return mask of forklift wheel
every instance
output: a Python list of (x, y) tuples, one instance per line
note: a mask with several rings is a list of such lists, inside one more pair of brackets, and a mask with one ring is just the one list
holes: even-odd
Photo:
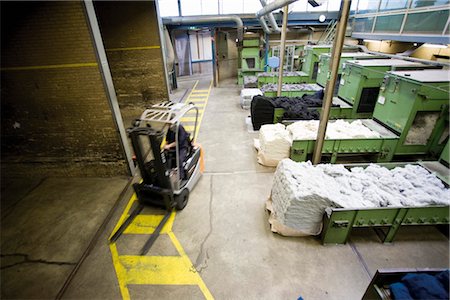
[(186, 188), (184, 188), (179, 195), (176, 196), (176, 206), (177, 210), (183, 210), (187, 204), (189, 196), (189, 190)]

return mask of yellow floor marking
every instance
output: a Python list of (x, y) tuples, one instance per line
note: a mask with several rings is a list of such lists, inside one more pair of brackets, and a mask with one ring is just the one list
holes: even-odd
[(186, 126), (182, 126), (184, 127), (186, 131), (191, 132), (193, 132), (194, 126), (195, 125), (184, 125)]
[(138, 47), (130, 47), (116, 48), (104, 49), (108, 52), (123, 51), (141, 50), (156, 49), (160, 49), (160, 46), (142, 46)]
[(196, 118), (195, 115), (192, 117), (182, 117), (181, 120), (182, 123), (187, 122), (195, 122)]
[(93, 62), (89, 63), (82, 63), (66, 64), (48, 65), (30, 66), (14, 67), (10, 67), (0, 68), (1, 71), (10, 71), (27, 70), (31, 70), (50, 69), (71, 68), (76, 68), (93, 67), (97, 67), (98, 65), (97, 63)]
[[(135, 219), (127, 228), (124, 232), (126, 234), (152, 234), (162, 219), (164, 215), (138, 215)], [(175, 214), (172, 214), (167, 222), (161, 231), (161, 234), (168, 233), (171, 229), (175, 218)]]
[[(126, 300), (130, 300), (130, 294), (127, 286), (131, 284), (152, 285), (197, 285), (200, 289), (207, 300), (212, 300), (214, 298), (198, 273), (173, 232), (172, 227), (177, 213), (174, 211), (160, 233), (167, 234), (178, 252), (179, 256), (157, 256), (119, 255), (117, 248), (116, 243), (110, 243), (110, 250), (117, 277), (122, 298)], [(139, 214), (133, 221), (124, 232), (123, 234), (144, 234), (149, 235), (153, 233), (163, 215), (149, 215)], [(112, 235), (116, 231), (129, 215), (130, 211), (137, 199), (134, 193), (111, 234)], [(196, 113), (193, 111), (183, 117), (183, 122), (193, 122), (185, 126), (186, 131), (193, 131)], [(196, 131), (197, 136), (204, 110), (199, 108), (198, 125)], [(203, 103), (198, 103), (199, 106), (206, 106), (208, 98), (206, 96)], [(197, 80), (189, 96), (194, 92), (199, 81)], [(212, 85), (212, 80), (207, 94), (209, 98)]]

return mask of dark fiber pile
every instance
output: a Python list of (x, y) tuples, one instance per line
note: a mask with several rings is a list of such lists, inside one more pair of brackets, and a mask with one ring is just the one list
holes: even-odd
[(262, 125), (267, 124), (272, 124), (274, 117), (274, 108), (284, 108), (283, 120), (310, 120), (319, 119), (320, 115), (318, 109), (310, 109), (313, 108), (318, 108), (322, 107), (323, 97), (323, 89), (313, 95), (304, 95), (301, 97), (274, 97), (254, 96), (251, 103), (251, 118), (254, 130), (259, 130)]

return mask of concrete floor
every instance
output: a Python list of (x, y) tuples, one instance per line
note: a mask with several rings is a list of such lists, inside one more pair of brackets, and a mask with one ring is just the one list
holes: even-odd
[[(172, 231), (213, 297), (217, 299), (296, 299), (301, 296), (305, 299), (360, 299), (375, 271), (380, 268), (449, 267), (449, 240), (434, 227), (402, 229), (392, 245), (383, 245), (372, 230), (356, 231), (347, 245), (322, 246), (317, 237), (289, 238), (271, 233), (268, 223), (265, 202), (269, 196), (274, 169), (258, 165), (252, 144), (258, 133), (249, 133), (244, 118), (250, 114), (239, 106), (239, 88), (230, 79), (212, 89), (201, 127), (198, 140), (205, 150), (205, 173), (191, 194), (187, 207), (176, 215)], [(73, 269), (83, 251), (126, 182), (124, 178), (116, 178), (107, 183), (99, 179), (47, 179), (30, 183), (26, 188), (9, 184), (6, 192), (2, 190), (2, 265), (1, 270), (2, 298), (54, 298)], [(116, 212), (63, 294), (63, 299), (122, 299), (117, 274), (107, 240), (132, 195), (128, 190)], [(198, 285), (165, 285), (127, 284), (130, 299), (171, 299), (175, 298), (198, 299), (205, 298)], [(117, 243), (118, 253), (134, 256), (149, 236), (128, 234), (121, 237)], [(178, 252), (170, 238), (162, 234), (147, 256), (175, 256)], [(172, 97), (183, 97), (185, 89), (190, 89), (196, 81), (180, 80), (180, 88)], [(199, 83), (202, 88), (209, 86), (209, 78)], [(4, 198), (17, 199), (14, 203), (3, 204)], [(155, 213), (153, 209), (147, 209), (143, 214)]]

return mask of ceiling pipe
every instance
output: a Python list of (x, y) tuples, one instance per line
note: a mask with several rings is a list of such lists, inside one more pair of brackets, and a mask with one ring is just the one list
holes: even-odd
[(260, 10), (257, 13), (256, 11), (256, 16), (259, 20), (259, 18), (268, 14), (277, 9), (279, 9), (292, 3), (298, 0), (276, 0), (265, 6)]
[(172, 17), (164, 18), (164, 24), (196, 24), (215, 23), (232, 22), (236, 23), (237, 27), (237, 38), (239, 43), (241, 43), (243, 39), (244, 30), (244, 26), (242, 21), (240, 17), (235, 15), (219, 15), (207, 16), (202, 15), (200, 16), (176, 17)]
[(260, 23), (263, 30), (266, 34), (271, 34), (272, 32), (269, 28), (264, 18), (264, 16), (263, 16), (259, 18), (258, 17), (259, 23)]
[[(268, 13), (266, 17), (267, 17), (271, 27), (271, 33), (280, 33), (281, 31), (274, 17), (272, 12)], [(260, 2), (263, 8), (267, 5), (267, 4), (266, 0), (260, 0)], [(261, 23), (261, 18), (260, 21)]]

